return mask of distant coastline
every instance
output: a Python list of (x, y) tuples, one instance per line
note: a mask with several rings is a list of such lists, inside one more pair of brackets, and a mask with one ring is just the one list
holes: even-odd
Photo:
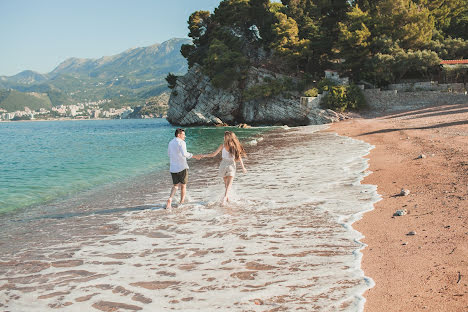
[(55, 121), (86, 121), (107, 120), (116, 120), (143, 119), (166, 119), (166, 117), (156, 117), (152, 118), (132, 118), (118, 119), (104, 118), (80, 119), (64, 118), (44, 119), (23, 120), (0, 120), (0, 123), (6, 123), (27, 122), (34, 122)]

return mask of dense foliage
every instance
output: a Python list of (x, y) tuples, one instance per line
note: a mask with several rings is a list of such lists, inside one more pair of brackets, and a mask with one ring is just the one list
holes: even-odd
[(331, 86), (328, 92), (321, 103), (322, 107), (325, 108), (331, 109), (336, 111), (343, 112), (346, 110), (358, 110), (366, 107), (366, 102), (364, 97), (360, 89), (356, 85), (352, 85), (346, 86), (343, 85), (339, 86)]
[(165, 78), (168, 84), (168, 86), (171, 90), (172, 89), (175, 87), (177, 80), (177, 76), (171, 73), (170, 73), (165, 77), (167, 78)]
[[(235, 81), (242, 81), (249, 66), (260, 66), (302, 78), (309, 77), (319, 81), (325, 69), (336, 69), (356, 82), (362, 80), (380, 86), (410, 78), (426, 79), (434, 77), (439, 73), (440, 59), (468, 58), (468, 0), (353, 0), (283, 0), (279, 3), (266, 0), (223, 0), (213, 12), (203, 11), (193, 12), (188, 21), (189, 35), (193, 40), (193, 45), (183, 45), (180, 52), (188, 59), (189, 67), (198, 62), (215, 86), (227, 88)], [(251, 96), (260, 92), (270, 93), (266, 85), (247, 92)]]
[(292, 80), (285, 78), (287, 79), (265, 79), (265, 82), (257, 84), (247, 89), (243, 93), (243, 98), (247, 101), (264, 98), (269, 98), (280, 95), (280, 94), (285, 95), (289, 91), (297, 90), (298, 86), (291, 81)]
[(304, 96), (309, 97), (315, 97), (317, 96), (319, 92), (317, 88), (312, 88), (310, 89), (309, 89), (304, 92)]

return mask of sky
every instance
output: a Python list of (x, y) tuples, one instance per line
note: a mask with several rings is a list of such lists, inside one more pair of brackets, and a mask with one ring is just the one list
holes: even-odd
[(200, 10), (207, 10), (211, 12), (219, 5), (220, 0), (0, 0), (0, 76), (12, 76), (24, 70), (32, 70), (44, 74), (50, 72), (63, 61), (71, 57), (88, 58), (98, 58), (118, 54), (130, 48), (143, 47), (163, 42), (172, 38), (188, 38), (187, 22), (191, 13)]

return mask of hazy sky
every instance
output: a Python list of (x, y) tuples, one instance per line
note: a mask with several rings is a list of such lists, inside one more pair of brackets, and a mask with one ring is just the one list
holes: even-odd
[(28, 69), (43, 73), (49, 73), (61, 62), (70, 57), (95, 58), (117, 54), (129, 48), (148, 46), (156, 43), (160, 43), (174, 37), (181, 38), (187, 37), (187, 20), (191, 13), (198, 10), (209, 10), (211, 13), (221, 0), (81, 0), (0, 0), (0, 75), (10, 76)]

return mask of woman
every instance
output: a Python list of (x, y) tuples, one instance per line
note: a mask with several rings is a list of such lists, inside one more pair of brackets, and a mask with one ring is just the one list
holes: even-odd
[(246, 155), (245, 151), (238, 139), (234, 133), (230, 131), (225, 131), (224, 138), (224, 143), (219, 146), (217, 150), (210, 154), (201, 155), (202, 158), (207, 157), (214, 157), (222, 151), (222, 160), (220, 164), (219, 171), (219, 175), (223, 178), (225, 187), (225, 191), (222, 202), (224, 206), (224, 204), (229, 201), (228, 195), (231, 188), (236, 171), (236, 162), (240, 162), (243, 172), (246, 173), (247, 171), (244, 166), (242, 159), (242, 157)]

